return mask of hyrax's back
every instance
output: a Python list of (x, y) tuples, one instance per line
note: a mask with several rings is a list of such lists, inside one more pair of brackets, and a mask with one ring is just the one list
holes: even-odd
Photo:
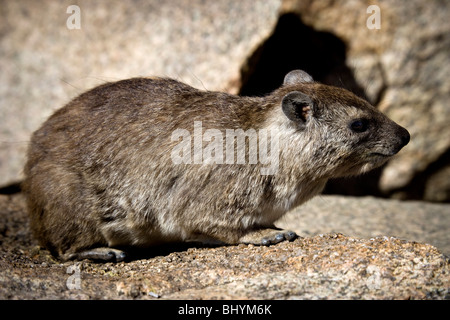
[[(176, 241), (212, 239), (227, 243), (269, 244), (294, 238), (296, 233), (274, 228), (272, 224), (288, 210), (320, 192), (328, 178), (353, 170), (360, 171), (380, 165), (390, 156), (396, 153), (410, 139), (405, 130), (383, 116), (365, 102), (342, 90), (317, 84), (304, 72), (296, 71), (287, 76), (283, 87), (264, 98), (245, 98), (216, 92), (200, 91), (174, 80), (157, 78), (137, 78), (103, 85), (81, 95), (50, 117), (32, 137), (25, 172), (24, 190), (26, 194), (33, 232), (43, 245), (62, 258), (88, 258), (104, 260), (122, 260), (125, 256), (121, 249), (128, 247), (144, 247), (170, 241)], [(260, 133), (265, 130), (274, 135), (271, 141), (279, 141), (276, 150), (276, 172), (262, 174), (262, 163), (208, 163), (207, 157), (228, 148), (225, 142), (208, 155), (202, 145), (219, 141), (231, 130)], [(367, 135), (351, 126), (363, 115), (365, 124), (369, 117), (383, 133)], [(328, 119), (336, 106), (323, 106), (321, 100), (336, 101), (350, 119), (340, 120), (332, 125)], [(335, 130), (345, 143), (336, 140), (337, 146), (350, 142), (359, 148), (328, 147), (322, 134), (334, 135)], [(174, 162), (174, 152), (181, 142), (194, 142), (181, 148), (193, 161)], [(318, 157), (319, 150), (328, 150), (329, 157)], [(208, 128), (215, 138), (204, 138)], [(349, 112), (347, 104), (359, 106)], [(325, 111), (327, 120), (321, 123)], [(245, 151), (248, 158), (250, 148)]]

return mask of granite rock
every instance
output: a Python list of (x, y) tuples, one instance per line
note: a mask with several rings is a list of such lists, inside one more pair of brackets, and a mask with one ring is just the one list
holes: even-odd
[[(38, 246), (29, 233), (23, 195), (0, 196), (0, 299), (245, 299), (450, 299), (450, 266), (448, 258), (437, 248), (431, 245), (417, 242), (412, 238), (405, 240), (390, 236), (366, 238), (333, 233), (313, 235), (315, 229), (306, 237), (268, 247), (248, 245), (210, 247), (198, 244), (177, 244), (155, 248), (135, 255), (130, 261), (117, 263), (94, 263), (89, 260), (62, 262), (56, 260), (45, 250)], [(347, 210), (362, 211), (366, 210), (358, 198), (323, 197), (322, 202), (340, 203), (335, 209), (336, 217), (342, 217)], [(305, 209), (315, 215), (320, 224), (329, 219), (327, 213), (322, 217), (317, 212), (322, 211), (317, 201), (312, 201)], [(285, 221), (296, 231), (301, 225), (288, 222), (305, 219), (299, 212), (290, 212)], [(380, 200), (384, 210), (374, 210), (372, 220), (383, 211), (390, 210), (391, 200)], [(436, 228), (449, 228), (448, 218), (437, 225), (437, 221), (429, 221)], [(448, 213), (448, 205), (440, 205), (440, 210), (432, 206), (431, 211)], [(402, 229), (415, 228), (415, 221), (409, 225), (406, 220)], [(409, 216), (415, 217), (414, 204), (411, 204)], [(363, 225), (366, 216), (362, 215), (359, 225)], [(331, 219), (328, 224), (335, 224), (336, 220)], [(352, 220), (358, 219), (356, 213)], [(356, 229), (357, 222), (351, 227)], [(380, 219), (385, 219), (382, 213)]]
[(420, 201), (410, 201), (388, 200), (372, 197), (358, 197), (326, 196), (320, 195), (305, 204), (295, 209), (279, 220), (277, 224), (281, 227), (294, 229), (299, 235), (312, 236), (324, 233), (341, 233), (367, 239), (367, 238), (389, 236), (417, 241), (435, 246), (445, 254), (450, 256), (450, 204), (429, 203)]

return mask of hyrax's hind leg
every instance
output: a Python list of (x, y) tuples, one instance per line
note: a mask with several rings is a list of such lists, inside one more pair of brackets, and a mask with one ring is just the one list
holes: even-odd
[(119, 262), (124, 260), (127, 256), (125, 252), (121, 250), (113, 248), (103, 247), (94, 248), (79, 252), (70, 254), (66, 254), (63, 258), (65, 260), (79, 260), (88, 259), (96, 261), (107, 262)]
[(278, 243), (282, 241), (286, 240), (290, 241), (298, 237), (296, 233), (292, 231), (280, 229), (273, 226), (269, 228), (263, 228), (257, 229), (250, 231), (243, 236), (239, 239), (239, 243), (251, 244), (262, 245), (268, 246), (269, 245)]

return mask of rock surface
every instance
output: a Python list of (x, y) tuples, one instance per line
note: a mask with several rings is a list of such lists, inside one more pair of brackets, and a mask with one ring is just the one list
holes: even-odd
[[(296, 222), (305, 220), (305, 211), (313, 215), (318, 224), (307, 237), (267, 247), (248, 245), (209, 247), (189, 245), (173, 245), (142, 253), (129, 262), (113, 263), (95, 263), (88, 261), (62, 263), (51, 257), (47, 251), (38, 247), (29, 233), (22, 195), (10, 196), (0, 196), (0, 299), (267, 299), (450, 299), (450, 266), (448, 258), (434, 246), (387, 236), (366, 239), (334, 233), (330, 234), (312, 235), (323, 224), (335, 224), (335, 229), (341, 229), (337, 223), (351, 209), (355, 214), (346, 221), (358, 220), (357, 212), (371, 211), (362, 205), (378, 200), (322, 196), (307, 204), (304, 212), (290, 212), (284, 221), (293, 229), (303, 233), (305, 225)], [(440, 215), (440, 221), (427, 221), (435, 228), (449, 229), (449, 205), (421, 205), (424, 210)], [(393, 201), (379, 200), (382, 208), (373, 212), (371, 216), (374, 222), (378, 215), (382, 222), (386, 216), (379, 212), (394, 211), (390, 206)], [(403, 209), (408, 208), (410, 217), (415, 217), (415, 203), (393, 203), (394, 207)], [(322, 216), (318, 213), (329, 205), (339, 204), (334, 208), (335, 220), (326, 213)], [(418, 227), (414, 218), (409, 224), (407, 219), (401, 227), (405, 229)], [(367, 216), (363, 215), (358, 222), (361, 226)], [(353, 229), (358, 224), (353, 222)]]
[(363, 238), (391, 236), (430, 244), (437, 247), (445, 254), (450, 256), (450, 204), (435, 204), (417, 201), (409, 201), (387, 200), (371, 197), (362, 197), (358, 198), (335, 196), (318, 196), (309, 202), (297, 208), (282, 218), (276, 225), (283, 228), (293, 228), (299, 235), (311, 236), (323, 233), (341, 233)]

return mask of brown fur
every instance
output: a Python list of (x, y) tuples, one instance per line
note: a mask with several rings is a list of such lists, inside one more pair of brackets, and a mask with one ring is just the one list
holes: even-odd
[[(32, 230), (43, 246), (62, 258), (77, 258), (122, 259), (121, 251), (109, 248), (128, 246), (144, 247), (165, 242), (212, 239), (227, 243), (245, 243), (268, 244), (295, 237), (294, 233), (274, 228), (273, 223), (290, 209), (304, 202), (320, 192), (329, 178), (360, 173), (379, 166), (403, 147), (410, 140), (407, 131), (388, 119), (367, 103), (347, 91), (313, 82), (301, 72), (294, 72), (287, 76), (283, 86), (267, 97), (241, 97), (218, 92), (200, 91), (175, 80), (159, 78), (136, 78), (102, 85), (84, 93), (53, 114), (32, 137), (25, 172), (24, 190), (27, 195)], [(271, 129), (279, 135), (279, 167), (275, 174), (261, 175), (262, 164), (173, 164), (171, 153), (177, 142), (170, 139), (175, 129), (185, 129), (192, 133), (194, 121), (202, 121), (203, 130), (217, 129), (223, 132), (227, 129)], [(290, 92), (301, 92), (311, 99), (309, 105), (303, 107), (302, 116), (305, 120), (289, 119), (282, 110), (283, 100)], [(348, 127), (351, 120), (360, 118), (368, 118), (372, 126), (366, 133), (355, 133)]]

